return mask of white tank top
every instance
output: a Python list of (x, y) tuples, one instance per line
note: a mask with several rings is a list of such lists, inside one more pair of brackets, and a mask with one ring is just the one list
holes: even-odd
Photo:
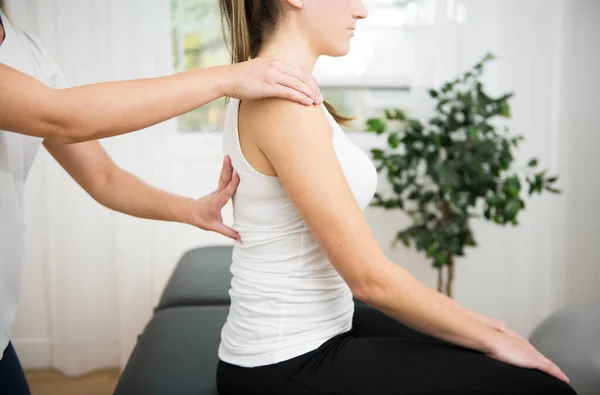
[[(354, 306), (353, 297), (348, 286), (331, 264), (287, 195), (278, 178), (260, 173), (247, 162), (242, 153), (238, 135), (238, 112), (239, 100), (232, 99), (227, 110), (223, 134), (224, 153), (230, 156), (235, 170), (240, 176), (240, 183), (233, 199), (234, 227), (241, 235), (244, 244), (234, 244), (231, 271), (233, 276), (229, 292), (231, 299), (230, 311), (222, 331), (218, 355), (225, 362), (246, 367), (261, 366), (281, 362), (314, 350), (330, 338), (351, 329)], [(347, 180), (360, 207), (364, 209), (373, 197), (377, 182), (377, 173), (368, 156), (352, 142), (324, 107), (332, 130), (332, 143)]]
[[(28, 173), (43, 139), (0, 130), (0, 359), (8, 343), (18, 304), (24, 256), (24, 188)], [(64, 78), (57, 65), (43, 48), (37, 38), (31, 32), (13, 26), (1, 11), (0, 16), (5, 32), (5, 40), (0, 46), (0, 62), (18, 70), (54, 88), (62, 88), (67, 87)]]

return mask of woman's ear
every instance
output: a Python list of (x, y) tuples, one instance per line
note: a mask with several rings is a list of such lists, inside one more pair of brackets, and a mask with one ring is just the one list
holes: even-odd
[(299, 9), (303, 8), (304, 4), (304, 0), (285, 0), (291, 7)]

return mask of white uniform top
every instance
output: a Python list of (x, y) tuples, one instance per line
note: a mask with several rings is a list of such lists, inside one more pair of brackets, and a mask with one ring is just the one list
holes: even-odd
[[(30, 167), (42, 142), (42, 139), (0, 130), (0, 359), (8, 343), (19, 299), (24, 255), (24, 187)], [(0, 16), (5, 32), (4, 42), (0, 46), (0, 62), (24, 73), (50, 86), (57, 88), (67, 87), (64, 78), (57, 65), (43, 48), (35, 35), (24, 29), (16, 28), (0, 11)]]
[[(240, 147), (237, 128), (239, 100), (231, 99), (227, 113), (223, 132), (224, 152), (231, 157), (233, 166), (240, 175), (240, 183), (233, 199), (234, 227), (241, 235), (244, 244), (235, 243), (231, 268), (233, 274), (230, 291), (231, 304), (227, 320), (222, 330), (218, 355), (221, 360), (238, 366), (253, 367), (281, 362), (314, 350), (330, 338), (351, 329), (354, 306), (351, 290), (332, 265), (287, 195), (278, 177), (267, 176), (254, 169), (246, 160)], [(359, 206), (364, 209), (372, 199), (377, 186), (377, 173), (369, 157), (352, 142), (324, 107), (332, 132), (332, 144), (347, 181)]]

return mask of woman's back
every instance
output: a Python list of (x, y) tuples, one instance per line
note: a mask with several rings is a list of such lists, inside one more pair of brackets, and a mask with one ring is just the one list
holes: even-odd
[[(228, 319), (223, 329), (219, 355), (222, 360), (241, 366), (260, 366), (279, 362), (313, 350), (331, 337), (350, 330), (354, 305), (350, 289), (331, 264), (287, 195), (278, 177), (266, 175), (255, 169), (243, 155), (238, 130), (239, 101), (233, 98), (229, 105), (225, 122), (223, 139), (225, 154), (230, 156), (235, 170), (239, 173), (241, 181), (233, 200), (234, 216), (234, 227), (241, 235), (244, 244), (235, 244), (231, 269), (233, 276), (230, 292), (232, 303)], [(349, 185), (360, 207), (364, 209), (372, 198), (376, 187), (377, 175), (372, 163), (365, 153), (353, 144), (323, 106), (332, 131), (332, 143)]]

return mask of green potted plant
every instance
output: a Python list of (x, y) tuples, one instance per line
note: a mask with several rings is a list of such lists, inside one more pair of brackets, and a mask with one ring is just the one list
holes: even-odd
[[(514, 158), (513, 152), (523, 140), (522, 135), (510, 136), (508, 128), (496, 125), (496, 118), (510, 118), (509, 100), (513, 94), (509, 93), (494, 98), (487, 94), (480, 80), (485, 64), (495, 58), (489, 53), (482, 60), (456, 80), (445, 83), (437, 90), (428, 91), (435, 104), (434, 114), (425, 125), (415, 119), (408, 118), (401, 109), (385, 110), (385, 117), (368, 119), (367, 131), (387, 136), (387, 147), (371, 149), (371, 154), (378, 171), (385, 173), (392, 192), (386, 196), (377, 193), (371, 204), (389, 210), (401, 210), (411, 218), (411, 224), (394, 235), (394, 246), (399, 240), (409, 247), (412, 243), (418, 251), (424, 252), (438, 271), (438, 290), (451, 297), (457, 257), (465, 256), (465, 248), (477, 246), (472, 227), (472, 218), (483, 218), (501, 225), (517, 225), (519, 213), (525, 208), (524, 188), (527, 184), (527, 195), (548, 191), (555, 194), (560, 192), (554, 185), (558, 177), (547, 175), (547, 170), (536, 170), (539, 160), (532, 158), (523, 171), (516, 171), (513, 166)], [(447, 274), (445, 284), (443, 273), (445, 267)]]

